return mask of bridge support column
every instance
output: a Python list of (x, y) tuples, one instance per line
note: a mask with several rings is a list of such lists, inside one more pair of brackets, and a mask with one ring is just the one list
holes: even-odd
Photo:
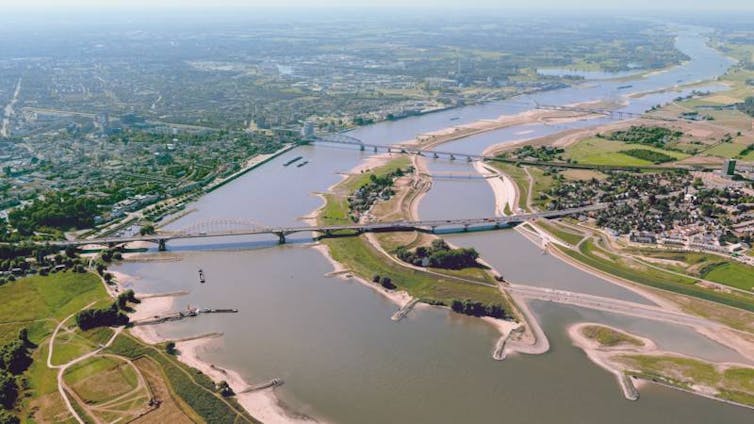
[(377, 145), (376, 147), (375, 145), (373, 149), (374, 153), (377, 153), (378, 151)]
[(467, 156), (467, 162), (472, 162), (472, 160), (471, 156)]
[(166, 245), (166, 240), (164, 239), (159, 239), (158, 242), (158, 251), (165, 251), (167, 250)]
[(468, 232), (469, 228), (469, 224), (464, 224), (464, 232)]
[(456, 159), (454, 155), (452, 153), (450, 156), (450, 160), (454, 160)]
[(437, 159), (438, 157), (439, 159), (439, 155), (437, 153), (433, 153), (433, 158)]
[(437, 227), (435, 226), (431, 226), (431, 233), (435, 233)]
[(280, 232), (275, 234), (279, 237), (279, 244), (285, 244), (286, 242), (286, 238), (285, 233)]
[(360, 151), (364, 151), (365, 149), (365, 147), (362, 143), (360, 146)]

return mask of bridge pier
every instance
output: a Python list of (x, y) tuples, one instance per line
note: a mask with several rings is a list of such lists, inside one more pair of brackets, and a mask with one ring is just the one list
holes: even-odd
[(452, 154), (450, 154), (450, 160), (454, 160), (456, 159), (454, 155)]
[(464, 224), (464, 232), (468, 232), (469, 230), (469, 224)]
[(360, 146), (360, 151), (365, 151), (365, 147), (362, 143)]
[(158, 242), (158, 251), (165, 251), (167, 250), (166, 245), (167, 240), (163, 239), (159, 239)]
[(471, 156), (467, 156), (467, 162), (472, 162), (472, 160)]
[(433, 153), (433, 158), (438, 159), (439, 157), (440, 156), (436, 153)]
[(286, 238), (285, 233), (281, 232), (277, 233), (275, 233), (279, 238), (279, 244), (285, 244), (286, 242)]
[(375, 145), (373, 149), (374, 153), (377, 153), (378, 151), (377, 145), (376, 147)]
[(392, 149), (389, 147), (388, 146), (387, 151), (388, 153), (392, 153)]
[(437, 226), (433, 225), (432, 227), (431, 225), (431, 233), (435, 233)]

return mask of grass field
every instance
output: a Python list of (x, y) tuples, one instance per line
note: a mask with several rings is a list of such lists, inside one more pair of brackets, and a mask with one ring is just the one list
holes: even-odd
[(620, 152), (630, 149), (639, 148), (664, 154), (679, 160), (689, 157), (689, 155), (679, 152), (661, 149), (650, 146), (632, 144), (628, 144), (618, 141), (613, 141), (595, 137), (583, 140), (567, 148), (564, 157), (582, 164), (620, 166), (640, 166), (653, 165), (651, 161), (640, 159)]
[(50, 333), (58, 321), (79, 310), (91, 302), (109, 299), (101, 282), (95, 274), (66, 272), (43, 276), (35, 276), (23, 278), (6, 284), (0, 287), (0, 329), (1, 343), (7, 342), (9, 337), (15, 337), (19, 328), (26, 327), (30, 330), (30, 338), (34, 343), (38, 343)]
[(582, 327), (581, 331), (584, 336), (597, 342), (602, 346), (607, 347), (613, 347), (622, 345), (639, 346), (643, 346), (644, 344), (641, 340), (631, 336), (629, 334), (606, 327), (598, 325), (591, 325)]
[(716, 391), (715, 397), (754, 406), (754, 369), (741, 367), (729, 367), (722, 369), (714, 364), (697, 359), (674, 356), (636, 355), (622, 355), (615, 358), (630, 369), (628, 373), (651, 379), (656, 379), (672, 385), (686, 389), (702, 386)]

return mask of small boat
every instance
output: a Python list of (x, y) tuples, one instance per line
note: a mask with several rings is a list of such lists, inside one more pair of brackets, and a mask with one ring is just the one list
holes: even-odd
[(310, 161), (305, 161), (296, 165), (298, 168), (302, 167), (308, 164), (309, 162)]
[(283, 166), (286, 167), (302, 159), (303, 158), (302, 156), (298, 156), (284, 163)]
[(199, 279), (200, 283), (204, 284), (206, 282), (205, 277), (205, 275), (202, 269), (199, 269)]
[(625, 85), (617, 87), (618, 90), (622, 90), (626, 89), (631, 88), (634, 86), (632, 85)]
[(450, 118), (450, 121), (456, 121), (460, 119), (460, 117), (454, 117)]

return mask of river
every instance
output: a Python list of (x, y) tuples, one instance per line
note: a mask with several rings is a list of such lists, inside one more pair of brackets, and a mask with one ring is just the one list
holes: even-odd
[[(115, 269), (136, 277), (133, 287), (139, 292), (191, 291), (175, 301), (175, 306), (238, 307), (239, 314), (201, 316), (195, 320), (161, 325), (157, 332), (172, 338), (213, 331), (224, 332), (224, 336), (211, 342), (199, 355), (216, 365), (238, 371), (248, 382), (262, 382), (278, 376), (286, 382), (275, 394), (292, 409), (326, 421), (349, 423), (424, 422), (596, 423), (751, 422), (751, 411), (653, 385), (643, 389), (640, 402), (625, 401), (612, 375), (594, 365), (569, 341), (565, 328), (571, 323), (588, 320), (619, 326), (658, 340), (660, 346), (716, 360), (740, 360), (737, 354), (682, 327), (540, 302), (530, 303), (551, 341), (551, 351), (541, 356), (514, 355), (502, 362), (492, 360), (490, 354), (498, 333), (482, 321), (423, 306), (398, 323), (388, 320), (397, 307), (358, 282), (324, 276), (333, 268), (319, 252), (308, 247), (309, 238), (302, 234), (283, 247), (270, 237), (212, 240), (169, 244), (170, 254), (180, 256), (180, 261), (123, 263)], [(269, 225), (292, 224), (321, 205), (321, 199), (312, 193), (322, 192), (342, 178), (337, 172), (347, 171), (369, 155), (352, 149), (304, 146), (287, 153), (195, 202), (197, 211), (170, 225), (172, 229), (215, 218), (251, 219)], [(572, 268), (545, 254), (513, 230), (452, 236), (453, 243), (477, 247), (484, 258), (513, 282), (568, 289), (650, 303), (632, 292)], [(387, 144), (410, 139), (420, 133), (528, 109), (526, 97), (382, 123), (358, 129), (351, 134), (369, 143)], [(636, 91), (646, 92), (675, 85), (677, 81), (708, 80), (721, 73), (732, 62), (705, 46), (706, 38), (698, 28), (681, 29), (676, 43), (692, 60), (673, 69), (631, 82)], [(437, 180), (420, 206), (421, 217), (487, 216), (494, 212), (492, 192), (483, 180), (453, 181)], [(529, 125), (506, 129), (449, 143), (444, 150), (478, 153), (491, 144), (532, 137), (601, 122), (594, 120), (563, 125)], [(616, 97), (626, 82), (600, 81), (532, 96), (540, 103), (563, 104)], [(679, 93), (665, 93), (632, 100), (625, 110), (640, 110)], [(472, 170), (467, 163), (430, 162), (431, 170)], [(281, 166), (295, 156), (303, 156), (310, 163), (302, 168)], [(202, 267), (208, 282), (200, 286), (195, 272)]]

